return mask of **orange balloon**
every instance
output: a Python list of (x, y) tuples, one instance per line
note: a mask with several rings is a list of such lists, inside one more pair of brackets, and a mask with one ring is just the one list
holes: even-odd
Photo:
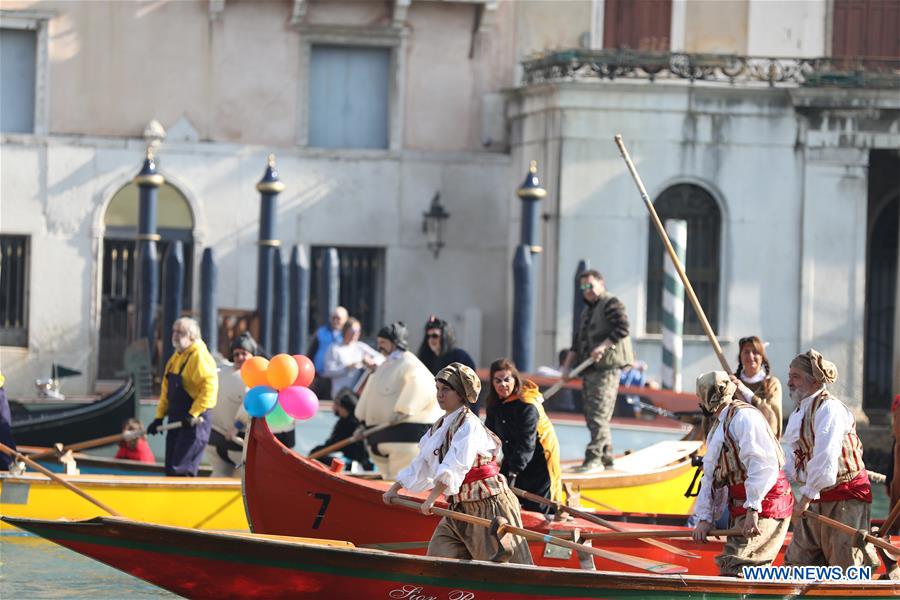
[(268, 381), (268, 385), (277, 390), (280, 390), (286, 387), (291, 386), (297, 377), (299, 369), (296, 361), (291, 355), (285, 354), (278, 354), (272, 358), (266, 371), (266, 376)]
[(269, 361), (263, 357), (259, 356), (254, 356), (244, 362), (241, 368), (241, 377), (246, 386), (252, 388), (260, 385), (265, 386), (269, 384), (266, 376), (266, 372), (269, 365)]
[(297, 377), (293, 383), (294, 386), (308, 387), (313, 382), (315, 375), (315, 368), (313, 363), (306, 355), (293, 355), (294, 358), (299, 368)]

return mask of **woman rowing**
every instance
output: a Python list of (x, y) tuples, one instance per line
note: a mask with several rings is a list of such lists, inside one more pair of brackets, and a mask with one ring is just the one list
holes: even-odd
[[(508, 487), (504, 476), (500, 474), (496, 459), (501, 447), (501, 441), (486, 428), (469, 408), (477, 399), (481, 384), (474, 371), (461, 363), (451, 363), (436, 375), (437, 401), (445, 413), (419, 441), (420, 452), (410, 465), (400, 472), (395, 483), (384, 495), (384, 502), (390, 505), (403, 487), (414, 492), (432, 489), (420, 510), (428, 515), (438, 497), (444, 493), (452, 510), (488, 519), (501, 516), (514, 526), (522, 527), (519, 502)], [(500, 540), (487, 529), (443, 517), (435, 530), (428, 545), (427, 555), (461, 559), (490, 560), (523, 564), (533, 564), (528, 546), (524, 539), (513, 536), (505, 537), (511, 547), (501, 545)]]
[[(562, 492), (559, 443), (553, 425), (543, 409), (543, 399), (537, 385), (531, 381), (522, 378), (514, 363), (508, 357), (493, 361), (490, 367), (491, 388), (485, 401), (486, 411), (486, 426), (502, 439), (503, 455), (501, 471), (509, 480), (510, 485), (562, 503)], [(522, 500), (522, 507), (528, 510), (543, 511), (545, 507), (529, 500)]]

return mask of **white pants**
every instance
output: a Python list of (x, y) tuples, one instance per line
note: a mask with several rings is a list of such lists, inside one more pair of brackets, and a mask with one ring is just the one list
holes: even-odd
[(411, 463), (418, 454), (419, 450), (418, 443), (394, 442), (384, 442), (377, 445), (377, 451), (386, 456), (380, 456), (370, 451), (370, 457), (375, 466), (377, 472), (379, 472), (385, 480), (395, 480), (400, 471)]
[[(224, 460), (220, 457), (216, 448), (208, 445), (205, 449), (205, 455), (213, 470), (212, 477), (240, 477), (240, 471), (231, 464)], [(228, 451), (227, 454), (230, 460), (236, 465), (241, 465), (242, 461), (242, 452), (238, 451)]]

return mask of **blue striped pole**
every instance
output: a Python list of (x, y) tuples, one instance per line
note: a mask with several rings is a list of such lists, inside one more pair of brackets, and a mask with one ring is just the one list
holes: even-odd
[[(682, 386), (681, 368), (683, 352), (684, 287), (672, 261), (664, 259), (663, 290), (663, 369), (662, 383), (664, 388), (680, 391)], [(669, 219), (665, 221), (665, 228), (677, 257), (681, 264), (685, 264), (687, 233), (687, 224), (685, 220)]]

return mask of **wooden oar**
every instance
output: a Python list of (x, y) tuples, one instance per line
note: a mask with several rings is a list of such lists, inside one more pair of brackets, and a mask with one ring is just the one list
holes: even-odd
[(312, 460), (317, 459), (365, 438), (372, 434), (390, 428), (403, 422), (407, 419), (400, 419), (402, 420), (387, 423), (369, 428), (364, 431), (360, 437), (354, 435), (309, 454), (307, 458)]
[(887, 536), (890, 529), (894, 524), (900, 515), (900, 501), (899, 500), (892, 509), (883, 523), (878, 534), (882, 537)]
[[(498, 529), (498, 536), (508, 532), (531, 541), (553, 544), (583, 553), (591, 554), (612, 561), (628, 565), (640, 569), (655, 573), (674, 574), (687, 572), (687, 567), (665, 563), (584, 545), (564, 539), (511, 525), (505, 524)], [(486, 528), (491, 528), (490, 520), (438, 507), (432, 507), (432, 513)], [(392, 503), (417, 511), (421, 511), (421, 503), (394, 497)]]
[(900, 547), (894, 545), (878, 537), (868, 533), (862, 530), (858, 530), (851, 526), (808, 510), (804, 510), (802, 516), (808, 518), (812, 518), (823, 524), (852, 536), (862, 533), (865, 540), (873, 545), (886, 551), (896, 556), (900, 556)]
[[(570, 372), (569, 377), (570, 379), (578, 376), (583, 371), (596, 362), (593, 358), (589, 357), (577, 366)], [(541, 394), (545, 401), (557, 393), (565, 385), (566, 381), (565, 382), (562, 378)]]
[[(567, 512), (573, 515), (610, 529), (614, 532), (627, 532), (626, 528), (618, 524), (610, 522), (591, 513), (566, 506), (561, 503), (527, 491), (512, 486), (511, 490), (517, 495), (525, 499), (547, 506), (553, 507), (557, 512)], [(652, 539), (646, 539), (642, 536), (636, 536), (640, 541), (678, 555), (689, 558), (701, 558), (700, 555), (690, 552), (669, 544)], [(582, 535), (587, 538), (587, 533)], [(648, 538), (653, 536), (645, 536)]]
[[(619, 531), (603, 532), (581, 532), (581, 537), (585, 539), (614, 540), (640, 539), (642, 541), (656, 541), (653, 539), (648, 540), (643, 538), (692, 538), (692, 530), (634, 530), (630, 531), (624, 530)], [(742, 531), (738, 529), (724, 529), (720, 530), (712, 530), (708, 532), (707, 537), (743, 537), (744, 535)], [(692, 557), (700, 558), (699, 554)]]
[(16, 460), (20, 460), (32, 468), (40, 472), (46, 476), (77, 494), (86, 500), (94, 504), (110, 514), (119, 517), (123, 517), (123, 515), (96, 499), (65, 479), (47, 469), (30, 458), (10, 448), (4, 444), (0, 443), (0, 450)]
[[(213, 424), (211, 425), (212, 429), (222, 435), (228, 441), (230, 441), (243, 448), (245, 444), (243, 439), (237, 436), (228, 437), (228, 432), (222, 428), (217, 426)], [(162, 430), (162, 428), (159, 429)]]
[[(40, 460), (64, 454), (69, 451), (75, 452), (83, 450), (107, 445), (131, 438), (138, 437), (144, 433), (136, 431), (130, 431), (117, 434), (111, 435), (65, 446), (58, 445), (54, 448), (31, 455), (31, 460)], [(182, 427), (181, 421), (176, 421), (159, 427), (157, 431), (162, 432), (175, 429)]]
[(656, 230), (683, 284), (689, 299), (723, 369), (731, 376), (731, 370), (715, 334), (712, 329), (682, 265), (659, 218), (657, 213), (632, 160), (624, 144), (621, 134), (616, 134), (614, 139), (617, 146), (635, 183), (654, 224)]

